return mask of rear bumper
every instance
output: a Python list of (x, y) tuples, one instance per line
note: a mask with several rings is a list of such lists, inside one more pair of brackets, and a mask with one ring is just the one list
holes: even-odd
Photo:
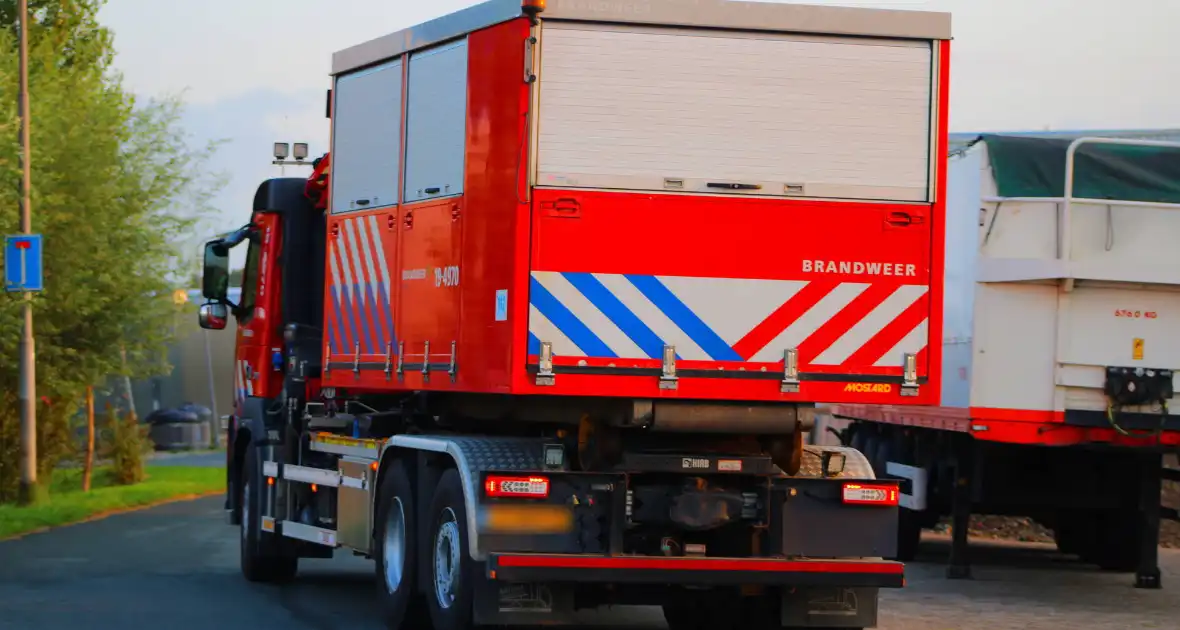
[(793, 560), (762, 558), (679, 558), (624, 556), (602, 556), (551, 554), (490, 554), (487, 563), (487, 577), (492, 580), (520, 583), (554, 582), (659, 584), (726, 585), (756, 584), (800, 587), (821, 586), (899, 588), (904, 587), (904, 565), (897, 562), (874, 560)]

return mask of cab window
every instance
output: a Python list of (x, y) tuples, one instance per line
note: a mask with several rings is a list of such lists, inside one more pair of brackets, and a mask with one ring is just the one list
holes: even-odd
[(241, 278), (241, 298), (239, 302), (239, 320), (248, 321), (253, 317), (257, 296), (260, 254), (262, 246), (257, 236), (252, 236), (250, 240), (246, 263)]

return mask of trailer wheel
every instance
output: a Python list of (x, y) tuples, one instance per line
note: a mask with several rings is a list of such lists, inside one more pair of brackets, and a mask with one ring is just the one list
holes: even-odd
[(472, 626), (474, 578), (473, 562), (468, 553), (468, 536), (464, 493), (458, 470), (448, 469), (441, 477), (435, 493), (432, 508), (432, 528), (429, 538), (432, 559), (430, 573), (431, 580), (427, 589), (427, 599), (434, 630), (466, 630)]
[(664, 604), (662, 608), (664, 617), (669, 630), (703, 630), (710, 626), (710, 620), (704, 613), (704, 607), (692, 601)]
[(1096, 518), (1095, 512), (1086, 511), (1060, 510), (1055, 516), (1053, 530), (1056, 547), (1063, 554), (1083, 556), (1088, 555), (1087, 550), (1097, 545)]
[(865, 448), (868, 436), (869, 427), (862, 423), (852, 423), (849, 428), (851, 431), (851, 438), (848, 443), (850, 447), (867, 455)]
[(1138, 565), (1141, 552), (1141, 534), (1138, 522), (1139, 512), (1132, 510), (1105, 510), (1095, 515), (1097, 535), (1093, 543), (1087, 546), (1080, 555), (1083, 561), (1098, 565), (1101, 570), (1114, 572), (1134, 572)]
[(375, 562), (381, 606), (386, 624), (391, 628), (424, 626), (425, 617), (421, 599), (416, 590), (418, 572), (416, 546), (412, 541), (417, 541), (416, 510), (405, 462), (399, 460), (384, 474), (378, 492), (377, 518), (374, 524)]
[(263, 494), (255, 489), (261, 488), (262, 473), (255, 446), (248, 445), (239, 483), (241, 495), (242, 517), (240, 521), (240, 566), (244, 577), (250, 582), (286, 582), (294, 578), (298, 569), (298, 557), (281, 549), (278, 540), (264, 541), (261, 535), (261, 516), (263, 504)]

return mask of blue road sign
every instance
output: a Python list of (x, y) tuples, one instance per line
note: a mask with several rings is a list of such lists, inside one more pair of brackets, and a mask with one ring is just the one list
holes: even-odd
[(37, 292), (43, 290), (42, 239), (41, 234), (6, 235), (4, 252), (5, 292)]

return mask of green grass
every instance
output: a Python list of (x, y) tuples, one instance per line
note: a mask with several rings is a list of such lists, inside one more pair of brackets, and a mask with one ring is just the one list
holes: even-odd
[(151, 505), (170, 499), (205, 494), (225, 490), (225, 468), (154, 466), (148, 465), (147, 479), (141, 483), (129, 486), (114, 486), (109, 468), (97, 468), (92, 478), (91, 492), (81, 492), (82, 473), (80, 469), (59, 470), (55, 472), (46, 500), (33, 506), (0, 505), (0, 540), (36, 530), (79, 522), (102, 514)]

